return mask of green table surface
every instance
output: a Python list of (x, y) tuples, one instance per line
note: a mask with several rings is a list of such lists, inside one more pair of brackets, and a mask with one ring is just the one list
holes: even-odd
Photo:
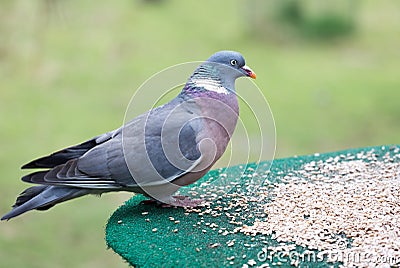
[[(279, 260), (275, 258), (271, 260), (262, 259), (262, 249), (270, 245), (275, 246), (280, 244), (269, 236), (258, 235), (254, 236), (246, 235), (240, 232), (223, 235), (223, 230), (234, 230), (237, 226), (223, 213), (217, 216), (205, 213), (188, 213), (182, 208), (163, 208), (158, 206), (140, 203), (146, 199), (140, 195), (136, 195), (115, 211), (108, 221), (106, 228), (106, 239), (107, 245), (123, 258), (129, 264), (136, 267), (242, 267), (253, 263), (249, 260), (255, 260), (255, 266), (265, 265), (276, 266)], [(228, 195), (218, 195), (210, 204), (211, 209), (216, 206), (228, 207), (237, 190), (252, 195), (252, 190), (258, 186), (266, 183), (283, 183), (282, 178), (294, 170), (300, 169), (306, 163), (313, 161), (323, 161), (331, 157), (355, 155), (361, 152), (373, 151), (378, 158), (388, 153), (392, 154), (398, 151), (398, 145), (385, 145), (387, 146), (368, 147), (328, 153), (292, 157), (268, 161), (213, 170), (196, 183), (183, 189), (181, 193), (187, 195), (193, 194), (194, 189), (199, 194), (213, 196), (209, 189), (220, 189)], [(341, 263), (311, 262), (306, 261), (299, 263), (299, 267), (338, 267)], [(241, 222), (251, 225), (254, 219), (246, 217), (246, 212), (243, 212)], [(296, 251), (303, 252), (308, 249), (296, 245)], [(290, 263), (281, 262), (279, 267), (290, 267)], [(248, 176), (256, 171), (259, 176)], [(203, 206), (200, 210), (204, 211), (208, 208)]]

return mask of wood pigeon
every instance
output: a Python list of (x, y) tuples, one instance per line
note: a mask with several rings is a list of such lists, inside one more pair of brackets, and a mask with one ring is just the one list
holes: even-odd
[(116, 191), (128, 191), (142, 194), (162, 204), (173, 206), (197, 206), (202, 201), (173, 195), (180, 187), (191, 184), (201, 178), (223, 154), (235, 129), (239, 113), (238, 100), (235, 91), (235, 80), (241, 76), (256, 78), (255, 73), (245, 65), (245, 60), (240, 53), (232, 51), (221, 51), (214, 54), (207, 60), (199, 65), (189, 78), (179, 95), (169, 102), (140, 115), (117, 129), (94, 138), (75, 146), (69, 147), (33, 161), (23, 166), (22, 169), (45, 169), (25, 175), (21, 180), (39, 185), (28, 188), (19, 195), (11, 211), (4, 215), (0, 220), (8, 220), (30, 210), (46, 210), (59, 203), (88, 194), (99, 194)]

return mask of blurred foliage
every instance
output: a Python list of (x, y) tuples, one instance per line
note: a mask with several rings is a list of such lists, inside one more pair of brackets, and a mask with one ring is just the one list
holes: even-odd
[(253, 25), (257, 26), (252, 30), (257, 34), (266, 35), (272, 35), (278, 38), (292, 38), (295, 36), (308, 39), (323, 40), (329, 40), (349, 35), (355, 30), (357, 19), (357, 7), (354, 0), (323, 1), (313, 0), (276, 0), (266, 1), (256, 0), (257, 9), (250, 8), (250, 13), (257, 15), (249, 17)]
[[(373, 1), (365, 0), (357, 4), (357, 26), (352, 35), (327, 42), (313, 42), (299, 39), (291, 30), (283, 31), (284, 25), (258, 23), (258, 15), (270, 1), (180, 1), (176, 0), (162, 1), (127, 0), (115, 2), (46, 0), (9, 0), (0, 2), (0, 167), (2, 178), (0, 182), (0, 213), (8, 211), (15, 198), (27, 185), (18, 180), (25, 173), (18, 169), (23, 163), (66, 146), (80, 142), (121, 125), (129, 99), (140, 84), (153, 74), (165, 68), (178, 63), (204, 59), (216, 51), (223, 49), (232, 49), (242, 52), (248, 63), (257, 74), (256, 83), (264, 93), (274, 114), (277, 131), (277, 157), (383, 144), (400, 143), (400, 93), (399, 6), (396, 0)], [(44, 213), (36, 212), (29, 213), (8, 223), (0, 223), (0, 267), (127, 267), (119, 258), (105, 248), (103, 225), (114, 209), (131, 195), (121, 193), (105, 195), (101, 198), (86, 197), (63, 204)], [(276, 32), (288, 36), (277, 40), (273, 34), (261, 34), (252, 29), (277, 26)], [(245, 112), (241, 119), (246, 120)]]
[(333, 14), (328, 14), (311, 20), (307, 20), (303, 22), (302, 26), (302, 30), (305, 35), (312, 38), (322, 38), (326, 39), (345, 35), (350, 33), (353, 29), (353, 25), (347, 21), (342, 19), (343, 17)]

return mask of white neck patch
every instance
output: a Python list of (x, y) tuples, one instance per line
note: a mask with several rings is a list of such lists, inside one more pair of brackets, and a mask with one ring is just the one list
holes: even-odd
[(229, 92), (226, 88), (222, 86), (221, 82), (215, 80), (209, 79), (199, 78), (201, 79), (193, 79), (191, 80), (196, 87), (203, 87), (205, 90), (227, 95)]

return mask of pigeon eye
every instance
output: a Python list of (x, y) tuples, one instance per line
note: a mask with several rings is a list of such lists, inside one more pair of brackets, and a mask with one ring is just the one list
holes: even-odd
[(233, 66), (237, 65), (237, 61), (233, 59), (233, 60), (230, 61), (230, 64)]

